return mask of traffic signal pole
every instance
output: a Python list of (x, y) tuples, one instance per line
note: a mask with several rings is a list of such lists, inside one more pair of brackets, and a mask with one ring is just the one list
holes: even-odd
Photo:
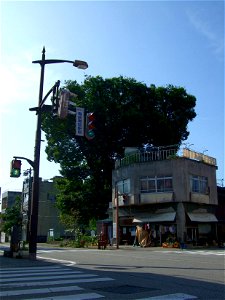
[(32, 188), (31, 207), (31, 211), (29, 229), (29, 258), (35, 260), (37, 251), (37, 239), (38, 217), (39, 195), (39, 172), (40, 160), (41, 138), (41, 107), (43, 95), (44, 78), (45, 62), (45, 48), (43, 48), (42, 56), (42, 60), (40, 61), (41, 69), (39, 95), (37, 114), (37, 123), (35, 139), (34, 155), (33, 168), (33, 179)]
[[(74, 67), (76, 67), (79, 69), (86, 69), (88, 66), (87, 62), (79, 60), (72, 61), (68, 60), (54, 59), (45, 59), (45, 48), (43, 48), (42, 55), (42, 59), (34, 61), (32, 62), (40, 64), (41, 68), (40, 83), (39, 90), (38, 107), (30, 110), (32, 111), (36, 111), (37, 117), (37, 123), (35, 139), (34, 155), (33, 166), (33, 178), (32, 189), (31, 206), (31, 210), (29, 230), (29, 258), (35, 260), (37, 251), (37, 242), (38, 220), (39, 196), (39, 176), (40, 160), (41, 138), (41, 124), (42, 110), (45, 108), (44, 103), (51, 91), (43, 98), (44, 76), (45, 66), (46, 64), (65, 63), (72, 63)], [(53, 91), (59, 87), (59, 80), (55, 85), (52, 90)]]

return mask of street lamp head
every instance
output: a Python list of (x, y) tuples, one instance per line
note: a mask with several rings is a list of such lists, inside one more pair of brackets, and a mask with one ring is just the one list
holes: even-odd
[(73, 64), (73, 66), (74, 66), (80, 69), (87, 69), (88, 67), (88, 66), (87, 62), (79, 60), (75, 60)]

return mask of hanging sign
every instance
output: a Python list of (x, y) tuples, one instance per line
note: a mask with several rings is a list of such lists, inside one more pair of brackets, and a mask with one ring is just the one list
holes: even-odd
[(76, 107), (76, 135), (79, 136), (84, 136), (84, 108), (78, 107)]

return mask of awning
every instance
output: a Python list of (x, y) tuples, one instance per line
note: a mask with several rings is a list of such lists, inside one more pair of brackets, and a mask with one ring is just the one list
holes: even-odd
[(133, 223), (149, 223), (166, 222), (166, 221), (170, 222), (175, 220), (176, 212), (166, 212), (168, 213), (163, 213), (159, 214), (159, 213), (154, 214), (150, 214), (147, 216), (145, 215), (144, 217), (140, 216), (141, 217), (137, 216), (137, 217), (133, 219)]
[(191, 221), (196, 222), (218, 222), (218, 221), (215, 215), (211, 213), (187, 213)]

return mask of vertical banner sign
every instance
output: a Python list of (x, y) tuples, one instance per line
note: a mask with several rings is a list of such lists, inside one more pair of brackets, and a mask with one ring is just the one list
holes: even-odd
[(84, 108), (76, 107), (76, 135), (79, 136), (84, 136)]

